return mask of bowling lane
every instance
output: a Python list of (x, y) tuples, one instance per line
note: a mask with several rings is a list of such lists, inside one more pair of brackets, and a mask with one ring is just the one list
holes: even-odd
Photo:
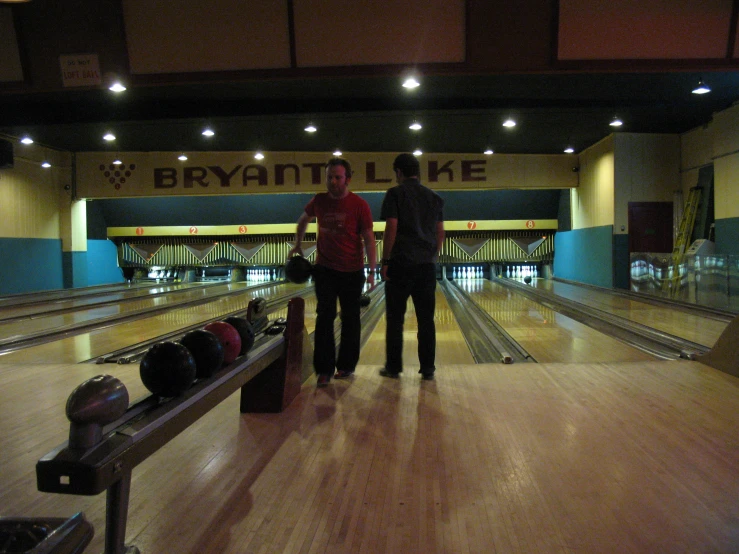
[(615, 294), (590, 288), (548, 279), (536, 279), (536, 287), (604, 311), (661, 331), (711, 348), (727, 326), (727, 322), (671, 308), (667, 306), (662, 307)]
[(164, 284), (150, 284), (133, 288), (123, 288), (106, 292), (97, 291), (86, 295), (71, 295), (67, 297), (61, 297), (46, 301), (28, 302), (21, 304), (4, 307), (0, 304), (0, 321), (12, 318), (39, 315), (46, 315), (50, 312), (92, 307), (98, 304), (117, 302), (137, 298), (141, 298), (194, 288), (204, 288), (215, 285), (211, 283), (201, 283)]
[[(476, 364), (470, 351), (461, 330), (441, 288), (437, 286), (436, 293), (436, 307), (435, 320), (437, 337), (436, 360), (437, 368), (441, 365), (462, 364)], [(404, 369), (413, 373), (419, 369), (417, 350), (417, 326), (415, 312), (412, 301), (409, 299), (405, 318), (403, 351)], [(385, 341), (386, 319), (383, 314), (361, 352), (359, 364), (381, 367), (385, 364)]]
[(19, 320), (0, 322), (0, 341), (4, 340), (17, 339), (42, 333), (62, 330), (67, 326), (84, 323), (93, 323), (97, 320), (118, 316), (131, 315), (143, 310), (158, 308), (174, 307), (180, 303), (205, 299), (212, 295), (234, 291), (245, 290), (249, 285), (244, 282), (219, 284), (205, 289), (201, 287), (188, 290), (182, 293), (157, 296), (147, 296), (138, 300), (109, 304), (104, 306), (83, 308), (75, 311), (55, 314), (46, 314)]
[(576, 363), (646, 361), (653, 361), (654, 357), (534, 302), (508, 288), (484, 279), (458, 280), (459, 285), (470, 294), (476, 303), (489, 314), (538, 362), (571, 362)]
[(255, 296), (267, 298), (289, 294), (305, 287), (304, 285), (280, 284), (261, 288), (255, 291), (223, 297), (201, 305), (171, 310), (152, 316), (98, 328), (92, 331), (37, 346), (6, 353), (0, 355), (0, 363), (78, 363), (144, 341), (154, 339), (164, 334), (174, 332), (185, 327), (198, 324), (213, 318), (222, 317), (231, 312), (247, 309), (249, 301)]

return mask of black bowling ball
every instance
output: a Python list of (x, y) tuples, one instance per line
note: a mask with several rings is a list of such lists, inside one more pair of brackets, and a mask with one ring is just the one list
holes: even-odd
[(312, 265), (308, 260), (301, 256), (295, 255), (287, 263), (285, 267), (285, 275), (287, 280), (296, 284), (301, 284), (308, 281), (312, 272)]
[(524, 281), (526, 284), (530, 284), (532, 281), (532, 277), (528, 275), (524, 277)]
[(184, 345), (169, 341), (154, 344), (144, 356), (140, 364), (140, 376), (145, 387), (154, 394), (165, 397), (172, 397), (180, 395), (192, 385), (196, 378), (197, 368), (195, 360), (190, 352)]
[(361, 307), (365, 307), (369, 306), (371, 302), (371, 298), (370, 295), (366, 294), (362, 294), (360, 298), (360, 305)]
[(187, 333), (180, 339), (180, 343), (186, 347), (190, 352), (195, 360), (197, 371), (196, 377), (200, 379), (209, 378), (221, 368), (224, 362), (224, 349), (218, 337), (211, 332), (204, 329), (196, 329)]
[(247, 353), (253, 346), (255, 339), (255, 333), (253, 327), (249, 321), (245, 318), (234, 316), (230, 316), (222, 320), (234, 327), (238, 332), (241, 338), (241, 346), (240, 355)]

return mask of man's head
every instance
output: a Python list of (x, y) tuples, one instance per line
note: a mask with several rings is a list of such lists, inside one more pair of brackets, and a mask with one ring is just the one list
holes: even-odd
[(404, 180), (412, 177), (419, 178), (420, 176), (420, 165), (416, 157), (409, 153), (402, 153), (396, 157), (393, 163), (393, 170), (395, 173), (397, 182), (400, 183)]
[(348, 161), (340, 158), (331, 158), (326, 165), (327, 185), (327, 189), (331, 197), (338, 199), (342, 198), (348, 194), (347, 188), (351, 180), (351, 166)]

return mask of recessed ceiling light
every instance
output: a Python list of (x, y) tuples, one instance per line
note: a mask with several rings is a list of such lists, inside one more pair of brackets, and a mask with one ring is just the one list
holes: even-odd
[(404, 81), (402, 86), (407, 89), (414, 89), (420, 86), (420, 83), (413, 77), (409, 77)]
[(51, 164), (47, 161), (45, 161), (41, 163), (41, 167), (44, 168), (50, 168), (51, 166)]
[(516, 122), (512, 119), (508, 118), (503, 124), (504, 127), (511, 128), (516, 126)]
[(623, 122), (617, 117), (612, 121), (611, 121), (609, 125), (613, 127), (619, 127), (623, 125)]
[(422, 125), (416, 121), (414, 121), (409, 127), (409, 129), (416, 131), (422, 129)]
[(111, 133), (108, 133), (103, 136), (103, 139), (108, 142), (116, 140), (116, 136)]
[(486, 155), (491, 155), (495, 152), (491, 149), (486, 149), (483, 153)]
[(179, 157), (178, 155), (178, 160), (183, 161), (187, 161), (188, 159), (188, 158), (183, 152)]
[(215, 135), (214, 131), (209, 128), (205, 128), (202, 132), (202, 135), (206, 137), (211, 137)]
[(33, 144), (34, 141), (29, 136), (25, 136), (19, 141), (22, 143), (28, 145)]
[(119, 93), (127, 90), (127, 88), (119, 81), (115, 81), (110, 85), (109, 90), (116, 93)]
[(704, 83), (702, 79), (699, 79), (699, 80), (698, 84), (696, 88), (692, 90), (692, 93), (695, 94), (700, 95), (705, 94), (711, 92), (711, 89)]
[(254, 156), (255, 159), (260, 160), (264, 159), (265, 156), (264, 155), (262, 152), (256, 152)]
[(317, 128), (311, 123), (307, 127), (306, 126), (304, 130), (309, 133), (313, 133), (317, 131)]
[(342, 151), (338, 150), (335, 150), (332, 155), (336, 157), (338, 157), (342, 156)]
[(564, 153), (568, 153), (569, 154), (574, 153), (574, 149), (572, 147), (568, 147), (564, 149)]
[(416, 156), (420, 156), (424, 153), (419, 149), (417, 149), (413, 151), (413, 155)]
[(121, 165), (122, 163), (122, 161), (118, 158), (116, 158), (112, 163), (115, 165)]

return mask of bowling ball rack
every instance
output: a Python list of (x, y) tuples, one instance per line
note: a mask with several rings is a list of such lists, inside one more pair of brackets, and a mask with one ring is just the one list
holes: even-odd
[[(240, 357), (208, 379), (198, 381), (180, 397), (164, 399), (154, 396), (147, 396), (131, 404), (120, 417), (110, 423), (101, 415), (100, 429), (84, 434), (101, 438), (94, 444), (76, 445), (73, 438), (81, 435), (70, 417), (70, 439), (41, 458), (36, 464), (37, 488), (43, 492), (91, 496), (107, 492), (106, 513), (105, 554), (138, 554), (138, 547), (125, 545), (125, 537), (132, 472), (134, 468), (236, 391), (241, 388), (240, 413), (275, 413), (283, 411), (299, 393), (302, 383), (310, 374), (311, 348), (304, 322), (305, 304), (303, 298), (292, 298), (288, 304), (288, 312), (283, 333), (254, 346), (248, 355)], [(90, 404), (105, 403), (107, 399), (90, 397)], [(95, 426), (95, 422), (85, 421), (85, 426)]]
[(94, 530), (92, 526), (86, 519), (83, 513), (80, 512), (67, 519), (61, 518), (20, 518), (0, 517), (0, 552), (6, 553), (19, 552), (25, 552), (35, 554), (81, 554), (90, 542), (94, 534)]

